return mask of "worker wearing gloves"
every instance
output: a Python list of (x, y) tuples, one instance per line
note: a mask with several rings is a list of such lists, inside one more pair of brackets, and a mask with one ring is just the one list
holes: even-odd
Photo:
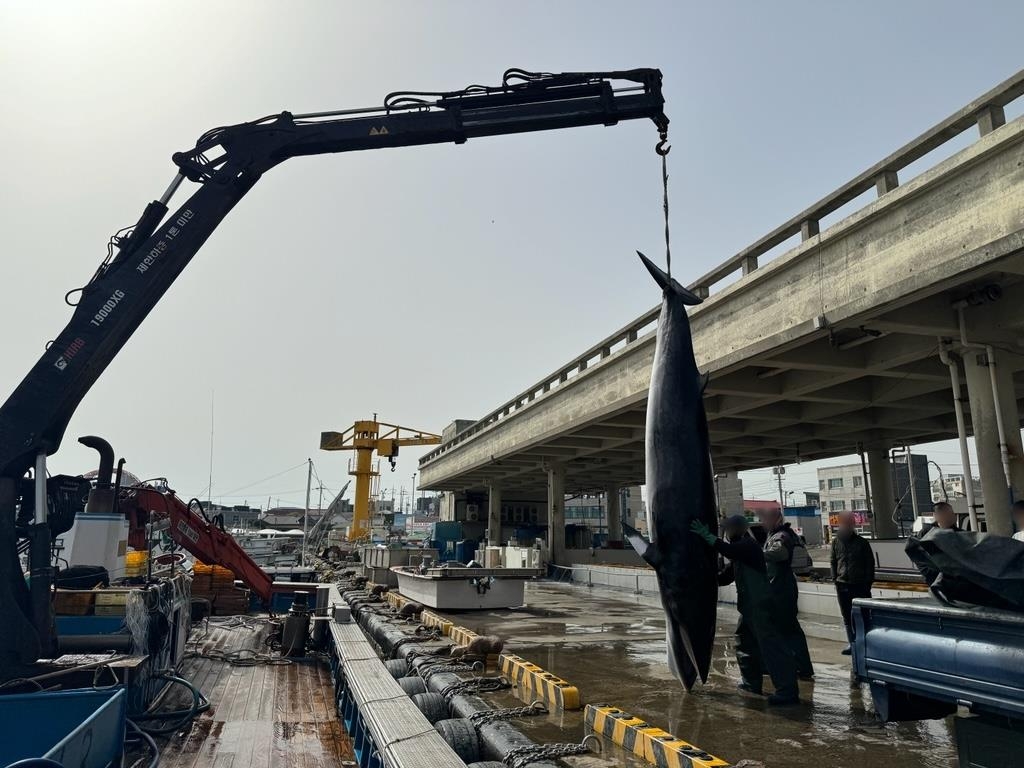
[(740, 617), (736, 630), (736, 656), (742, 680), (738, 687), (742, 690), (760, 695), (762, 691), (762, 678), (766, 669), (776, 690), (768, 699), (770, 705), (789, 705), (799, 703), (796, 663), (794, 656), (777, 627), (774, 606), (763, 552), (759, 544), (749, 533), (747, 522), (743, 516), (737, 515), (727, 519), (723, 525), (723, 531), (728, 540), (718, 539), (701, 521), (693, 521), (690, 529), (730, 562), (719, 574), (719, 585), (735, 582)]
[(772, 509), (758, 514), (768, 533), (764, 548), (764, 554), (768, 578), (775, 604), (777, 625), (787, 645), (792, 648), (796, 658), (798, 675), (804, 679), (812, 679), (814, 674), (806, 639), (797, 617), (798, 589), (796, 577), (792, 569), (793, 552), (798, 542), (797, 536), (785, 521), (780, 510)]
[(851, 617), (852, 601), (856, 598), (867, 598), (871, 596), (871, 590), (874, 579), (875, 561), (870, 543), (856, 532), (853, 512), (840, 513), (836, 534), (832, 541), (830, 562), (832, 579), (835, 585), (837, 596), (849, 643), (841, 652), (845, 655), (850, 655), (854, 636)]

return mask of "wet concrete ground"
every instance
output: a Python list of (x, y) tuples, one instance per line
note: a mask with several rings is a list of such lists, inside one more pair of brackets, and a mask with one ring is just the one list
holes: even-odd
[[(956, 765), (951, 720), (882, 725), (876, 721), (867, 687), (850, 683), (850, 659), (841, 655), (841, 642), (809, 638), (817, 679), (800, 685), (804, 705), (782, 709), (768, 708), (763, 698), (742, 694), (734, 688), (739, 679), (731, 644), (737, 616), (733, 609), (720, 605), (713, 669), (708, 684), (688, 695), (670, 674), (665, 657), (664, 615), (657, 598), (573, 585), (540, 582), (528, 584), (527, 605), (520, 609), (449, 615), (456, 623), (478, 632), (503, 636), (507, 649), (537, 664), (579, 688), (584, 703), (606, 703), (630, 712), (732, 763), (745, 758), (764, 761), (769, 768), (856, 768), (887, 764), (908, 768), (928, 768)], [(583, 736), (583, 712), (570, 712), (517, 721), (519, 726), (540, 742), (577, 741)], [(604, 756), (614, 764), (637, 764), (616, 749)], [(495, 706), (516, 706), (510, 693), (506, 701), (496, 700)]]

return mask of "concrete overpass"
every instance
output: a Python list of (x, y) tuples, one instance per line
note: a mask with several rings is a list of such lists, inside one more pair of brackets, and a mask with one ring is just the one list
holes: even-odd
[[(697, 365), (711, 373), (706, 402), (716, 471), (743, 470), (866, 451), (878, 533), (886, 535), (893, 501), (886, 451), (890, 446), (958, 437), (951, 371), (963, 390), (966, 431), (975, 433), (985, 499), (1006, 499), (1008, 473), (1018, 490), (1024, 490), (1024, 461), (1019, 429), (1024, 376), (1024, 118), (1005, 124), (1003, 106), (1024, 94), (1024, 70), (959, 111), (690, 285), (707, 300), (691, 314)], [(547, 497), (549, 519), (560, 520), (562, 493), (611, 489), (643, 481), (643, 426), (658, 311), (656, 307), (604, 339), (423, 457), (420, 463), (421, 485), (428, 489), (490, 493), (492, 530), (502, 495)], [(902, 185), (898, 173), (961, 133), (977, 130), (974, 143)], [(821, 232), (819, 222), (872, 190), (877, 198)], [(987, 510), (990, 530), (1009, 530), (1008, 509)], [(790, 240), (795, 246), (766, 262), (766, 257)], [(550, 541), (557, 554), (560, 534)], [(951, 368), (939, 358), (948, 351)], [(1010, 458), (1004, 466), (1001, 442)]]

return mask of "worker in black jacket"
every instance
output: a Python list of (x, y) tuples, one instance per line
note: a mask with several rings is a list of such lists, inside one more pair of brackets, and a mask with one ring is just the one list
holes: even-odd
[(779, 509), (771, 509), (757, 513), (769, 534), (763, 548), (769, 583), (775, 603), (777, 625), (787, 645), (793, 649), (796, 658), (798, 674), (803, 679), (813, 679), (814, 671), (806, 638), (798, 619), (798, 583), (793, 568), (793, 554), (800, 541)]
[(719, 575), (719, 585), (735, 582), (740, 617), (736, 630), (736, 656), (742, 680), (738, 688), (761, 695), (763, 674), (767, 669), (776, 691), (767, 699), (770, 705), (789, 705), (799, 703), (796, 662), (793, 652), (787, 645), (777, 627), (772, 593), (768, 581), (765, 560), (760, 544), (750, 535), (746, 519), (740, 514), (727, 519), (721, 527), (728, 541), (717, 538), (701, 521), (694, 521), (690, 529), (729, 561)]
[(836, 535), (832, 540), (830, 561), (832, 577), (849, 642), (842, 652), (845, 655), (850, 655), (854, 637), (851, 614), (852, 610), (852, 601), (856, 598), (869, 598), (874, 579), (875, 561), (870, 543), (856, 532), (854, 515), (850, 512), (842, 512), (839, 517)]

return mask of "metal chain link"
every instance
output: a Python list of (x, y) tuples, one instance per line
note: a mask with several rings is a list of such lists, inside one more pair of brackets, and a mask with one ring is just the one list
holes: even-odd
[(570, 743), (527, 746), (513, 748), (504, 756), (503, 761), (508, 768), (524, 768), (536, 762), (547, 759), (556, 759), (590, 753), (590, 748), (587, 742), (591, 739), (593, 735), (589, 735), (579, 744)]
[(515, 719), (521, 717), (548, 714), (549, 710), (543, 702), (536, 701), (527, 706), (488, 710), (482, 710), (471, 713), (468, 718), (478, 730), (482, 725), (497, 721)]
[(474, 693), (491, 692), (511, 688), (512, 684), (508, 679), (503, 677), (481, 677), (473, 678), (449, 685), (440, 692), (448, 701), (456, 695), (464, 693)]
[(415, 673), (422, 677), (424, 681), (428, 681), (434, 674), (445, 672), (449, 672), (453, 673), (460, 672), (470, 672), (476, 670), (476, 666), (463, 663), (456, 663), (452, 664), (440, 664), (422, 665)]

